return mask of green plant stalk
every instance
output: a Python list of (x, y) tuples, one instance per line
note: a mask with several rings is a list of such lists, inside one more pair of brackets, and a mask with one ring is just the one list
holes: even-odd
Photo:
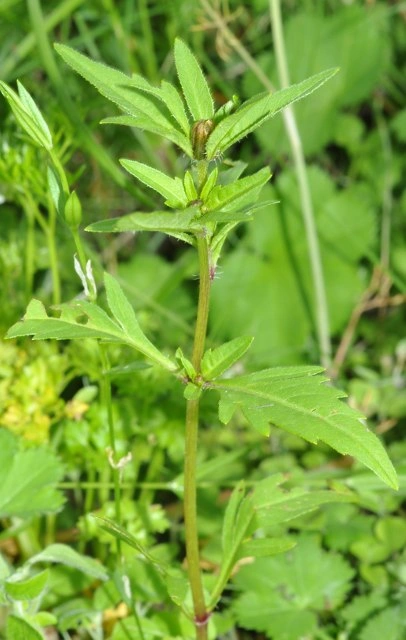
[[(208, 615), (203, 588), (200, 564), (199, 544), (197, 522), (196, 479), (199, 417), (199, 399), (188, 399), (186, 410), (185, 458), (184, 469), (184, 512), (186, 547), (186, 551), (189, 579), (193, 601), (197, 640), (206, 640)], [(200, 236), (197, 241), (199, 264), (199, 296), (192, 357), (192, 364), (199, 375), (207, 331), (210, 291), (209, 250), (206, 238)]]
[[(319, 346), (321, 363), (326, 369), (330, 369), (332, 353), (328, 308), (322, 263), (309, 182), (307, 176), (306, 165), (300, 136), (292, 106), (288, 106), (282, 113), (286, 130), (291, 146), (300, 193), (303, 219), (306, 233), (310, 265), (312, 274), (315, 297), (316, 317), (316, 328)], [(280, 0), (269, 0), (272, 30), (276, 60), (281, 88), (289, 87), (289, 77), (284, 39), (280, 6)]]
[(157, 79), (158, 74), (156, 56), (154, 48), (154, 37), (150, 21), (150, 15), (146, 0), (139, 0), (139, 19), (144, 38), (144, 43), (141, 49), (143, 53), (149, 79), (153, 81)]
[(33, 288), (35, 253), (35, 218), (28, 202), (25, 210), (27, 221), (27, 228), (25, 248), (25, 291), (28, 301), (32, 296)]
[[(110, 366), (106, 346), (98, 342), (102, 366), (101, 389), (102, 401), (107, 413), (110, 446), (112, 453), (113, 461), (116, 462), (116, 454), (117, 454), (112, 406), (112, 399), (110, 379), (108, 373)], [(120, 469), (113, 467), (114, 496), (115, 510), (115, 518), (118, 525), (122, 526), (121, 509)], [(116, 544), (118, 557), (121, 558), (121, 540), (116, 537)]]
[(56, 240), (55, 236), (56, 232), (56, 212), (55, 207), (49, 194), (48, 195), (48, 206), (49, 220), (46, 233), (49, 257), (50, 269), (52, 276), (52, 300), (54, 305), (60, 304), (61, 300), (61, 287), (56, 245)]

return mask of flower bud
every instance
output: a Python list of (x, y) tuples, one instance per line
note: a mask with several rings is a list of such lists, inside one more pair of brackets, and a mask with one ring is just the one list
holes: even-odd
[(82, 221), (82, 209), (80, 201), (75, 191), (72, 191), (69, 196), (66, 202), (64, 210), (64, 214), (65, 220), (69, 227), (73, 229), (77, 229)]
[(214, 128), (214, 122), (211, 120), (200, 120), (195, 122), (192, 128), (191, 135), (191, 141), (194, 154), (194, 157), (199, 160), (204, 159), (205, 155), (205, 151), (206, 143), (210, 134)]

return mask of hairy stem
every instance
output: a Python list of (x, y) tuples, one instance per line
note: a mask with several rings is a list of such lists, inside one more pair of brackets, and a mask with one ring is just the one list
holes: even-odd
[[(185, 453), (184, 476), (184, 512), (187, 562), (189, 579), (192, 593), (197, 640), (206, 640), (208, 615), (204, 596), (200, 563), (199, 544), (197, 522), (196, 483), (197, 452), (199, 417), (199, 399), (191, 399), (187, 401), (186, 419)], [(199, 374), (203, 354), (207, 329), (210, 287), (209, 258), (208, 244), (206, 238), (201, 237), (197, 239), (199, 263), (199, 297), (192, 358), (192, 364)]]

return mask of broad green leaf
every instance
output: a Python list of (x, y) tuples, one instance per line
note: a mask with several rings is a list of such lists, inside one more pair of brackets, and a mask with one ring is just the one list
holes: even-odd
[(108, 304), (114, 318), (119, 324), (126, 337), (126, 342), (154, 361), (160, 364), (167, 369), (176, 371), (177, 365), (161, 353), (149, 340), (143, 332), (136, 318), (135, 312), (117, 281), (110, 274), (104, 273), (104, 281)]
[(232, 183), (225, 186), (218, 185), (212, 189), (205, 203), (208, 210), (213, 211), (220, 209), (223, 211), (235, 210), (255, 201), (258, 196), (261, 189), (271, 177), (271, 172), (267, 166), (254, 174), (240, 179)]
[(39, 563), (56, 563), (71, 567), (95, 579), (104, 581), (108, 580), (109, 576), (107, 572), (101, 564), (94, 559), (80, 554), (72, 548), (66, 545), (56, 543), (48, 546), (44, 550), (30, 558), (26, 564), (33, 565)]
[(170, 119), (169, 114), (165, 113), (165, 108), (154, 94), (156, 93), (150, 85), (150, 93), (145, 93), (148, 86), (147, 81), (136, 76), (131, 78), (125, 74), (102, 63), (94, 61), (68, 46), (60, 44), (55, 44), (55, 49), (65, 62), (98, 90), (102, 95), (116, 104), (125, 112), (136, 117), (141, 116), (148, 118), (150, 122), (170, 130), (175, 129)]
[(381, 640), (383, 637), (386, 640), (404, 640), (406, 633), (406, 607), (404, 597), (402, 602), (397, 606), (389, 607), (379, 612), (369, 616), (359, 636), (360, 640)]
[(214, 158), (241, 139), (259, 127), (271, 117), (288, 105), (308, 95), (321, 86), (337, 73), (338, 69), (329, 69), (313, 76), (299, 83), (272, 94), (263, 94), (244, 103), (231, 115), (227, 117), (219, 123), (209, 137), (206, 146), (206, 153), (209, 160)]
[(53, 145), (50, 131), (37, 106), (30, 95), (25, 89), (21, 83), (18, 84), (19, 95), (5, 83), (0, 80), (0, 91), (6, 99), (18, 122), (34, 143), (47, 150), (51, 150)]
[(210, 380), (219, 376), (232, 366), (235, 362), (239, 360), (249, 348), (253, 340), (253, 337), (242, 336), (224, 344), (214, 349), (210, 349), (206, 351), (202, 359), (201, 368), (202, 373), (205, 380)]
[(178, 38), (175, 41), (174, 51), (175, 63), (178, 76), (183, 92), (186, 101), (191, 114), (195, 121), (201, 120), (210, 119), (214, 116), (214, 107), (211, 93), (200, 66), (195, 57), (183, 41)]
[(63, 469), (60, 463), (52, 453), (43, 448), (32, 448), (22, 451), (18, 451), (16, 438), (8, 431), (0, 428), (0, 518), (17, 516), (23, 518), (59, 510), (65, 500), (62, 493), (57, 490), (57, 483), (61, 481), (63, 474)]
[(6, 630), (6, 636), (7, 640), (44, 640), (44, 637), (41, 633), (25, 620), (13, 614), (9, 614), (7, 619)]
[(162, 80), (161, 87), (161, 98), (166, 104), (169, 110), (183, 131), (189, 139), (190, 133), (190, 124), (185, 109), (183, 101), (176, 88), (168, 82)]
[(323, 550), (315, 538), (302, 536), (298, 541), (297, 546), (286, 554), (262, 559), (241, 568), (235, 578), (236, 585), (241, 594), (234, 603), (233, 609), (239, 626), (261, 632), (274, 640), (296, 640), (307, 637), (312, 638), (317, 636), (318, 624), (318, 612), (322, 613), (326, 611), (326, 606), (333, 611), (340, 608), (347, 594), (352, 588), (353, 569), (341, 556)]
[(159, 135), (170, 140), (180, 147), (189, 157), (193, 157), (193, 152), (191, 144), (188, 138), (181, 132), (173, 128), (171, 129), (159, 123), (154, 122), (146, 115), (141, 114), (136, 116), (129, 115), (110, 117), (102, 119), (100, 124), (113, 124), (134, 127)]
[(325, 377), (320, 375), (320, 367), (279, 367), (244, 376), (214, 382), (210, 385), (221, 393), (219, 408), (220, 419), (225, 423), (229, 421), (238, 406), (252, 425), (265, 435), (269, 433), (269, 423), (273, 424), (288, 432), (295, 434), (314, 444), (321, 440), (340, 453), (353, 456), (368, 467), (390, 486), (396, 489), (398, 485), (396, 473), (381, 442), (365, 425), (362, 421), (363, 416), (340, 400), (346, 395), (337, 389), (323, 384), (327, 381)]
[(161, 194), (164, 198), (172, 203), (178, 208), (186, 207), (187, 203), (187, 199), (181, 178), (171, 178), (164, 173), (156, 169), (137, 161), (124, 159), (120, 159), (120, 163), (128, 172), (137, 178), (142, 182), (156, 191)]
[(8, 596), (14, 600), (18, 600), (22, 601), (29, 600), (33, 600), (41, 595), (47, 584), (49, 576), (49, 570), (45, 570), (33, 576), (31, 576), (22, 580), (13, 580), (11, 579), (5, 582), (5, 589)]

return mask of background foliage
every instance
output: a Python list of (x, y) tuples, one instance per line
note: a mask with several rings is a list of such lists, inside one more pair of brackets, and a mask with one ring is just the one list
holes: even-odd
[[(406, 129), (404, 7), (400, 2), (292, 2), (282, 3), (288, 59), (292, 83), (335, 65), (342, 71), (322, 89), (294, 107), (305, 152), (321, 247), (334, 352), (332, 375), (348, 393), (350, 404), (368, 416), (372, 428), (384, 439), (400, 475), (401, 489), (395, 494), (349, 459), (338, 457), (324, 446), (310, 447), (295, 437), (273, 430), (269, 440), (249, 429), (242, 415), (234, 417), (231, 427), (220, 428), (213, 403), (206, 402), (199, 454), (199, 503), (204, 562), (215, 571), (222, 553), (218, 543), (221, 520), (232, 486), (243, 476), (249, 483), (282, 471), (288, 488), (337, 486), (355, 492), (355, 502), (333, 504), (278, 524), (267, 523), (264, 530), (299, 543), (284, 555), (259, 560), (239, 570), (214, 621), (221, 638), (324, 639), (374, 640), (384, 633), (388, 640), (400, 640), (405, 636), (406, 528), (404, 523), (405, 463), (405, 293), (406, 271), (404, 174)], [(0, 569), (2, 611), (19, 613), (24, 606), (35, 624), (57, 627), (61, 638), (126, 638), (138, 632), (129, 610), (117, 580), (105, 581), (102, 565), (108, 562), (113, 540), (88, 514), (113, 517), (110, 468), (106, 461), (107, 423), (99, 396), (100, 364), (91, 339), (73, 343), (0, 342), (0, 449), (10, 466), (2, 465), (0, 503), (2, 559)], [(98, 123), (118, 112), (59, 60), (47, 42), (63, 42), (124, 71), (140, 73), (153, 83), (162, 77), (176, 79), (171, 52), (175, 35), (189, 43), (208, 74), (218, 105), (237, 94), (245, 99), (264, 88), (248, 53), (277, 87), (267, 1), (212, 3), (220, 19), (192, 1), (154, 2), (64, 0), (58, 3), (36, 1), (4, 0), (0, 8), (0, 79), (12, 84), (19, 78), (38, 102), (58, 142), (58, 152), (82, 200), (86, 224), (148, 207), (162, 208), (163, 201), (119, 170), (118, 157), (130, 157), (178, 176), (187, 160), (152, 134)], [(312, 285), (296, 180), (283, 121), (279, 116), (238, 145), (241, 162), (252, 162), (254, 171), (267, 164), (275, 174), (262, 199), (280, 202), (257, 211), (255, 223), (237, 230), (214, 285), (209, 345), (241, 335), (256, 335), (244, 368), (248, 372), (258, 365), (318, 364)], [(153, 548), (156, 557), (169, 564), (183, 556), (181, 497), (184, 407), (173, 382), (151, 367), (129, 375), (139, 364), (124, 347), (112, 348), (114, 408), (120, 454), (132, 453), (134, 462), (125, 469), (124, 525), (139, 543)], [(42, 152), (31, 145), (2, 101), (0, 176), (1, 208), (0, 271), (1, 333), (20, 318), (33, 293), (47, 305), (61, 302), (52, 290), (52, 237), (57, 246), (57, 267), (64, 301), (80, 293), (81, 285), (73, 269), (73, 245), (67, 229), (56, 219), (47, 191)], [(194, 308), (196, 263), (186, 247), (155, 234), (85, 235), (100, 281), (102, 267), (117, 275), (143, 326), (165, 348), (190, 347)], [(123, 547), (130, 565), (131, 586), (139, 608), (152, 630), (160, 628), (162, 637), (187, 637), (189, 630), (172, 611), (159, 608), (166, 594), (160, 573), (147, 566), (132, 548)], [(59, 544), (68, 542), (84, 556), (72, 556)], [(16, 619), (9, 615), (7, 637), (14, 638)], [(16, 489), (12, 508), (7, 503), (7, 486)], [(48, 544), (49, 557), (37, 557)], [(45, 576), (34, 567), (46, 563)]]

